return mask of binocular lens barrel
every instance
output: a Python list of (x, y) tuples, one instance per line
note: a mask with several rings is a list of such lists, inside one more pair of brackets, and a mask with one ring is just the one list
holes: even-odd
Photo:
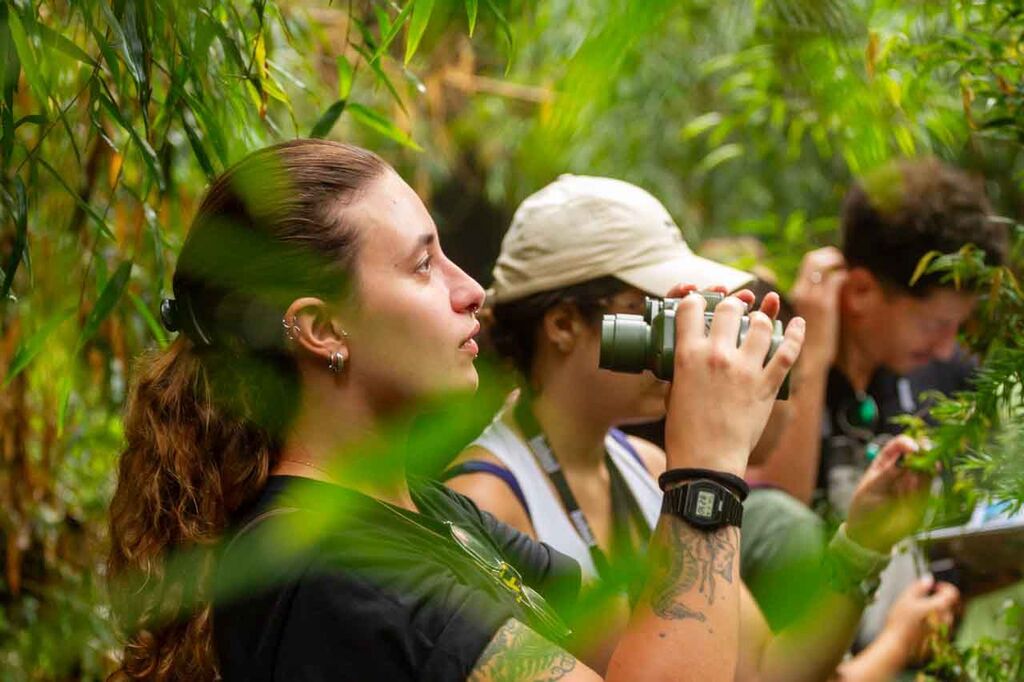
[(617, 315), (605, 315), (602, 320), (602, 338), (600, 352), (599, 367), (621, 372), (641, 373), (647, 365), (645, 355), (650, 345), (651, 328), (642, 315), (619, 314)]

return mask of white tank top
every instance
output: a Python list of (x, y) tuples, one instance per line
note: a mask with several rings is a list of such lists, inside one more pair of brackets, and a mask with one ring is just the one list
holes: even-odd
[[(501, 418), (500, 413), (473, 443), (493, 454), (512, 474), (520, 486), (537, 539), (573, 558), (580, 564), (584, 577), (593, 579), (598, 577), (587, 545), (574, 528), (559, 499), (549, 485), (547, 476), (526, 444)], [(612, 462), (621, 474), (649, 526), (653, 529), (660, 515), (662, 493), (653, 477), (627, 448), (610, 433), (605, 437), (605, 446)]]

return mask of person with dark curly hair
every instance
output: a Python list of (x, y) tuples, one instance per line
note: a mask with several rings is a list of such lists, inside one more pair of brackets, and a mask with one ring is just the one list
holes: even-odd
[(923, 412), (920, 394), (931, 389), (949, 393), (966, 387), (974, 365), (960, 350), (956, 335), (975, 307), (975, 295), (943, 280), (940, 273), (925, 274), (912, 281), (920, 260), (931, 252), (950, 253), (972, 243), (991, 265), (1003, 263), (1008, 242), (1007, 224), (994, 218), (981, 179), (933, 158), (893, 161), (865, 175), (847, 192), (842, 211), (840, 248), (826, 247), (806, 254), (789, 299), (798, 314), (808, 319), (808, 343), (800, 361), (801, 388), (795, 396), (795, 417), (780, 440), (776, 454), (750, 472), (753, 481), (778, 487), (806, 504), (822, 503), (841, 516), (848, 504), (852, 487), (866, 466), (863, 450), (877, 434), (900, 432), (892, 416)]
[[(793, 615), (793, 605), (785, 597), (805, 587), (792, 566), (801, 562), (798, 537), (817, 534), (819, 521), (808, 505), (834, 525), (847, 515), (855, 486), (880, 446), (902, 429), (892, 418), (910, 413), (928, 418), (929, 403), (921, 394), (930, 390), (948, 394), (968, 388), (976, 365), (958, 346), (957, 333), (975, 308), (976, 296), (931, 272), (915, 278), (919, 263), (929, 252), (950, 253), (971, 245), (983, 252), (987, 263), (995, 265), (1005, 261), (1009, 236), (1006, 223), (993, 216), (981, 179), (933, 158), (892, 161), (863, 176), (848, 191), (842, 208), (840, 248), (826, 247), (806, 254), (788, 302), (808, 321), (808, 338), (795, 373), (792, 419), (782, 433), (772, 454), (749, 468), (751, 528), (744, 536), (742, 572), (773, 627), (782, 627)], [(908, 553), (896, 556), (885, 573), (874, 603), (866, 611), (858, 639), (862, 644), (877, 640), (902, 591), (912, 590), (917, 571)]]

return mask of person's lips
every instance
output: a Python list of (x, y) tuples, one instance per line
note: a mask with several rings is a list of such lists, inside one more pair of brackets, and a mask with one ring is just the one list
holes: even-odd
[(479, 349), (474, 337), (480, 332), (480, 326), (479, 322), (476, 322), (473, 327), (471, 332), (462, 342), (459, 347), (462, 350), (470, 351), (474, 356), (479, 353)]

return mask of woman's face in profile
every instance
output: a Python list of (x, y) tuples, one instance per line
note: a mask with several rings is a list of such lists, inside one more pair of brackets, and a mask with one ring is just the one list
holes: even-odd
[(474, 363), (478, 350), (473, 338), (480, 330), (474, 314), (485, 298), (482, 287), (442, 253), (435, 224), (417, 194), (396, 173), (389, 171), (372, 182), (357, 201), (345, 213), (359, 228), (359, 249), (355, 267), (357, 308), (346, 319), (350, 355), (348, 363), (349, 381), (358, 382), (372, 401), (400, 402), (451, 390), (474, 390), (479, 382)]

